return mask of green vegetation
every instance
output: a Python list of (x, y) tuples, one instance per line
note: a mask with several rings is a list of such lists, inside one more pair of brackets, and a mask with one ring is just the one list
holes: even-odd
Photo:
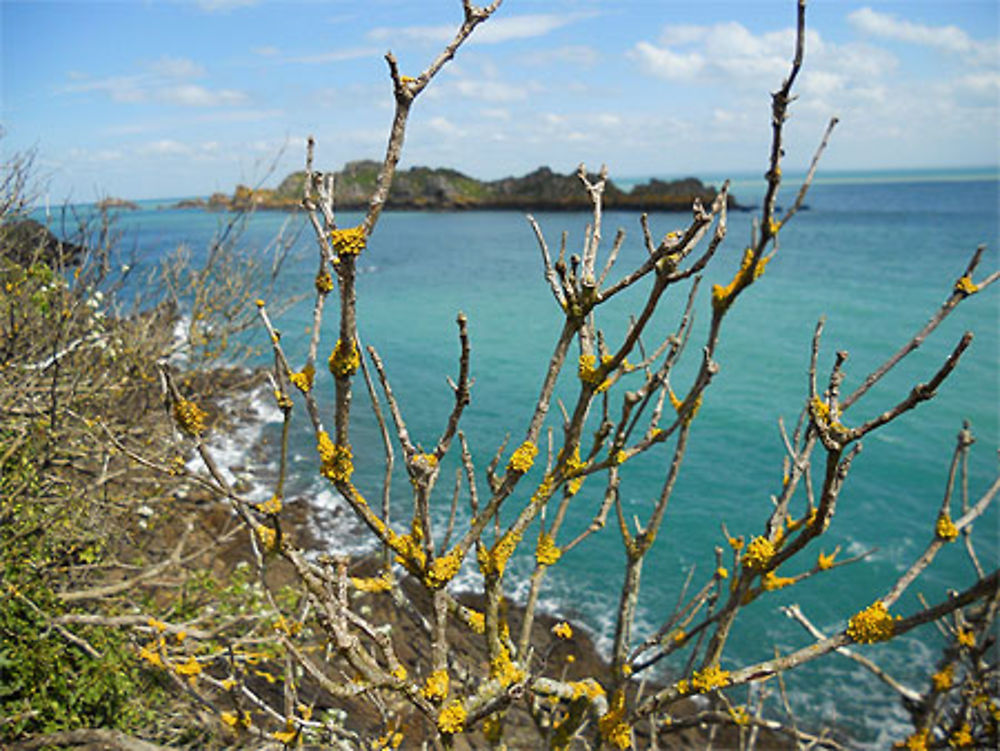
[[(509, 177), (491, 181), (480, 181), (453, 169), (417, 166), (396, 173), (388, 197), (386, 208), (442, 210), (470, 209), (559, 210), (590, 210), (587, 196), (579, 189), (579, 180), (576, 174), (561, 175), (544, 166), (522, 177)], [(709, 206), (717, 194), (717, 189), (692, 177), (669, 182), (653, 179), (625, 192), (610, 180), (606, 181), (604, 201), (607, 208), (643, 210), (688, 211), (695, 198)], [(286, 176), (276, 189), (237, 186), (232, 196), (216, 193), (206, 202), (198, 200), (181, 202), (183, 206), (222, 209), (243, 209), (253, 207), (291, 210), (301, 205), (306, 174), (303, 170)], [(381, 163), (367, 160), (351, 162), (331, 176), (336, 187), (338, 209), (363, 209), (375, 189)], [(729, 208), (737, 207), (735, 201), (729, 197)]]

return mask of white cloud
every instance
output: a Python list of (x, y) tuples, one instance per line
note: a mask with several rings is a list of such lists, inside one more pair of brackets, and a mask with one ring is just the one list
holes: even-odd
[[(459, 99), (474, 99), (500, 105), (523, 101), (542, 90), (540, 84), (531, 80), (509, 83), (498, 78), (498, 74), (487, 66), (482, 75), (474, 78), (462, 72), (459, 76), (452, 76), (441, 82), (434, 88), (428, 90), (428, 98), (438, 101), (449, 102)], [(452, 72), (458, 71), (456, 67)]]
[(963, 76), (956, 80), (955, 85), (969, 92), (978, 95), (986, 97), (996, 97), (1000, 96), (1000, 73), (996, 72), (981, 72), (977, 73), (973, 73)]
[(74, 161), (93, 164), (115, 162), (123, 160), (126, 156), (124, 152), (118, 149), (102, 149), (92, 150), (88, 149), (72, 148), (67, 153), (68, 158)]
[(196, 62), (186, 58), (173, 58), (166, 55), (148, 66), (153, 73), (170, 78), (191, 78), (203, 76), (205, 72), (204, 68)]
[(162, 88), (157, 93), (157, 98), (168, 103), (184, 106), (205, 107), (231, 106), (243, 103), (247, 97), (243, 92), (227, 89), (211, 90), (195, 84), (184, 84)]
[(496, 16), (473, 33), (470, 43), (493, 44), (506, 42), (511, 40), (533, 38), (547, 35), (554, 30), (592, 16), (592, 14), (569, 13), (565, 14), (528, 14), (517, 16)]
[(465, 135), (465, 131), (444, 117), (438, 116), (431, 118), (428, 125), (432, 130), (444, 136), (451, 137), (460, 137)]
[[(557, 29), (582, 19), (592, 17), (592, 13), (568, 13), (566, 14), (527, 14), (516, 16), (495, 16), (475, 30), (469, 40), (468, 44), (499, 44), (514, 40), (534, 38), (547, 35)], [(395, 43), (403, 41), (423, 43), (445, 44), (455, 36), (456, 26), (443, 24), (440, 25), (417, 25), (405, 27), (376, 27), (368, 32), (367, 38), (374, 41)]]
[(943, 26), (929, 26), (898, 18), (894, 15), (875, 11), (869, 7), (865, 7), (851, 13), (847, 16), (851, 24), (861, 32), (874, 36), (902, 41), (938, 49), (965, 57), (972, 62), (996, 65), (998, 46), (996, 41), (982, 42), (973, 39), (963, 30), (953, 25)]
[(137, 102), (144, 101), (147, 97), (147, 93), (141, 84), (141, 78), (137, 76), (114, 76), (101, 79), (90, 79), (83, 74), (76, 73), (71, 77), (74, 82), (66, 85), (57, 90), (60, 93), (82, 93), (97, 92), (104, 93), (116, 102)]
[(554, 64), (565, 64), (587, 68), (595, 66), (601, 60), (601, 53), (593, 47), (585, 45), (568, 45), (548, 50), (540, 50), (523, 56), (517, 61), (530, 66), (537, 66)]
[(171, 139), (161, 139), (140, 145), (136, 148), (136, 152), (142, 156), (185, 156), (193, 152), (191, 147), (178, 141)]
[[(795, 43), (795, 34), (791, 28), (757, 34), (735, 21), (705, 26), (667, 26), (656, 43), (640, 40), (628, 53), (645, 73), (667, 80), (695, 85), (713, 84), (736, 93), (745, 93), (758, 98), (760, 91), (774, 89), (787, 74)], [(812, 97), (812, 107), (830, 108), (859, 88), (870, 86), (895, 70), (898, 62), (891, 53), (869, 44), (854, 42), (835, 44), (825, 41), (817, 32), (806, 31), (806, 60), (799, 91)]]
[(404, 27), (376, 27), (370, 30), (366, 36), (369, 40), (383, 42), (387, 41), (392, 42), (405, 41), (423, 43), (447, 43), (454, 35), (455, 30), (451, 25), (418, 26)]
[(669, 80), (693, 80), (705, 67), (705, 59), (699, 53), (690, 53), (684, 54), (675, 52), (668, 47), (658, 47), (646, 41), (640, 41), (634, 47), (632, 55), (646, 72), (652, 75)]
[(257, 55), (265, 57), (273, 57), (279, 55), (280, 51), (278, 47), (271, 45), (266, 45), (254, 48), (253, 47), (252, 52)]
[(496, 121), (510, 121), (512, 116), (511, 113), (507, 108), (488, 108), (480, 110), (480, 115), (487, 120)]
[(680, 46), (697, 42), (702, 41), (708, 32), (710, 27), (694, 25), (670, 25), (665, 28), (661, 34), (660, 41), (663, 45), (670, 46)]
[(247, 99), (247, 93), (232, 89), (214, 89), (196, 84), (182, 82), (186, 79), (205, 75), (204, 67), (186, 58), (163, 57), (146, 65), (146, 72), (123, 76), (112, 76), (100, 79), (91, 79), (84, 74), (77, 72), (68, 73), (71, 82), (58, 89), (57, 93), (104, 93), (114, 102), (129, 103), (160, 102), (182, 106), (199, 107), (229, 107), (244, 103)]
[(351, 48), (339, 49), (321, 53), (286, 58), (284, 62), (304, 64), (324, 64), (368, 57), (380, 57), (381, 51), (374, 47), (353, 47)]

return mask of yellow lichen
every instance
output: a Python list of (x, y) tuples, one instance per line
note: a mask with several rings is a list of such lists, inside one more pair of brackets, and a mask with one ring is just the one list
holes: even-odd
[(625, 707), (625, 696), (623, 691), (619, 690), (613, 696), (609, 704), (609, 711), (598, 719), (598, 728), (601, 735), (609, 744), (618, 749), (627, 749), (631, 747), (631, 726), (624, 721)]
[(450, 683), (448, 671), (444, 669), (440, 669), (432, 672), (427, 678), (423, 687), (420, 692), (423, 697), (433, 702), (438, 703), (444, 700), (447, 696)]
[(769, 571), (764, 577), (762, 581), (763, 588), (768, 591), (772, 591), (780, 589), (795, 583), (796, 579), (789, 577), (782, 577), (777, 575), (774, 571)]
[(436, 558), (428, 568), (424, 578), (425, 585), (432, 589), (440, 589), (455, 577), (459, 572), (464, 555), (460, 548), (456, 546), (447, 555)]
[(302, 623), (294, 620), (289, 620), (283, 615), (279, 615), (273, 625), (273, 629), (278, 632), (290, 636), (294, 636), (301, 632), (302, 628)]
[(596, 356), (586, 354), (580, 356), (578, 360), (578, 376), (580, 380), (586, 383), (597, 383), (597, 379)]
[(310, 363), (305, 366), (302, 371), (289, 374), (289, 380), (303, 393), (308, 393), (311, 389), (313, 385), (315, 374), (315, 367)]
[[(586, 462), (582, 461), (579, 450), (579, 445), (577, 445), (572, 454), (566, 461), (565, 470), (565, 475), (572, 475), (578, 473), (586, 467)], [(569, 495), (572, 496), (576, 494), (582, 486), (586, 476), (581, 475), (568, 480), (566, 487)]]
[(285, 730), (281, 731), (276, 731), (272, 733), (272, 737), (287, 746), (293, 743), (298, 734), (298, 728), (293, 718), (287, 718), (286, 723)]
[[(615, 379), (609, 377), (601, 380), (599, 376), (597, 364), (597, 358), (593, 355), (581, 355), (578, 360), (578, 377), (584, 383), (598, 386), (595, 390), (598, 393), (605, 391), (612, 385)], [(614, 359), (611, 355), (603, 355), (601, 358), (601, 366), (606, 365)]]
[(277, 534), (273, 528), (262, 525), (258, 525), (254, 528), (258, 538), (263, 546), (267, 550), (272, 550), (276, 547), (277, 541)]
[(190, 656), (186, 662), (174, 666), (174, 671), (180, 675), (192, 677), (196, 676), (202, 672), (202, 667), (194, 656)]
[(398, 749), (404, 739), (403, 733), (396, 729), (392, 728), (375, 740), (372, 751), (385, 751), (389, 749)]
[(406, 669), (403, 665), (399, 665), (391, 671), (391, 675), (399, 682), (404, 682), (407, 678), (408, 674)]
[(329, 272), (325, 268), (315, 276), (315, 285), (317, 292), (324, 295), (329, 293), (333, 288), (333, 281)]
[[(677, 397), (671, 388), (668, 387), (668, 395), (672, 405), (679, 415), (685, 411), (688, 400), (682, 400)], [(684, 423), (689, 424), (697, 414), (702, 404), (703, 398), (703, 394), (699, 394), (684, 418)]]
[(691, 678), (690, 683), (691, 688), (700, 693), (704, 693), (727, 686), (730, 681), (730, 671), (721, 669), (719, 665), (715, 664), (707, 667), (700, 671), (694, 671)]
[(946, 511), (938, 515), (935, 527), (935, 533), (938, 538), (947, 542), (951, 542), (958, 538), (959, 531)]
[(191, 401), (180, 398), (173, 404), (173, 414), (176, 421), (181, 430), (189, 435), (196, 437), (200, 436), (205, 430), (205, 426), (204, 422), (207, 415), (198, 405)]
[(371, 593), (379, 593), (389, 591), (392, 586), (392, 578), (389, 572), (384, 572), (376, 577), (350, 577), (351, 585), (359, 591)]
[(420, 574), (426, 562), (426, 554), (420, 543), (422, 538), (419, 532), (419, 527), (416, 527), (413, 534), (398, 535), (390, 532), (390, 536), (388, 542), (390, 546), (397, 554), (397, 562), (405, 566), (414, 573)]
[(573, 634), (571, 626), (566, 621), (562, 621), (552, 626), (551, 631), (557, 638), (565, 640), (572, 638)]
[(978, 291), (978, 287), (968, 275), (964, 275), (955, 282), (954, 291), (962, 293), (967, 296), (974, 294)]
[(485, 631), (485, 615), (482, 613), (472, 609), (466, 608), (464, 612), (468, 626), (475, 632), (482, 635)]
[(817, 510), (813, 508), (799, 520), (788, 518), (787, 528), (790, 533), (795, 531), (804, 526), (811, 526), (815, 521)]
[(258, 504), (257, 505), (258, 510), (263, 513), (272, 514), (276, 514), (280, 512), (282, 508), (282, 500), (279, 495), (275, 494), (268, 500)]
[(328, 366), (331, 373), (337, 378), (342, 378), (351, 376), (356, 372), (360, 365), (360, 355), (356, 347), (353, 342), (346, 346), (338, 339), (337, 343), (332, 351), (328, 361)]
[(929, 729), (924, 729), (913, 732), (904, 742), (895, 743), (893, 747), (904, 749), (907, 751), (928, 751)]
[(946, 691), (952, 687), (954, 679), (954, 666), (950, 664), (944, 668), (931, 676), (931, 681), (935, 691), (940, 692)]
[(959, 629), (956, 635), (956, 639), (959, 644), (970, 648), (975, 646), (976, 642), (974, 632), (970, 630)]
[(490, 678), (496, 680), (505, 688), (515, 683), (521, 682), (525, 677), (525, 673), (515, 666), (506, 647), (501, 646), (499, 652), (490, 662)]
[(712, 289), (712, 305), (718, 311), (724, 311), (730, 306), (735, 295), (742, 289), (757, 279), (764, 273), (766, 266), (770, 259), (766, 257), (760, 257), (754, 264), (754, 251), (750, 248), (746, 248), (740, 267), (729, 284), (725, 286), (714, 285)]
[(502, 576), (504, 572), (507, 562), (521, 540), (521, 534), (509, 530), (496, 542), (492, 548), (488, 548), (484, 545), (480, 545), (477, 555), (480, 570), (485, 575), (493, 575)]
[(552, 493), (552, 480), (550, 476), (546, 476), (532, 495), (532, 501), (536, 503), (541, 503), (548, 499)]
[(848, 624), (847, 633), (855, 642), (868, 644), (889, 640), (894, 634), (895, 622), (882, 601), (878, 601), (851, 617)]
[(814, 422), (820, 427), (824, 427), (838, 434), (847, 434), (848, 428), (839, 421), (839, 415), (835, 410), (831, 410), (830, 406), (818, 397), (814, 397), (810, 403), (810, 412)]
[(330, 236), (331, 241), (335, 250), (339, 256), (348, 255), (359, 255), (366, 246), (366, 236), (363, 224), (358, 226), (344, 229), (339, 229), (331, 231)]
[(973, 739), (969, 723), (964, 723), (959, 729), (955, 731), (949, 739), (949, 745), (954, 748), (967, 748), (973, 746)]
[(438, 716), (437, 724), (439, 729), (442, 733), (451, 735), (462, 732), (467, 714), (461, 701), (455, 700), (441, 710)]
[(742, 558), (742, 563), (743, 567), (751, 571), (763, 571), (767, 566), (775, 554), (774, 547), (770, 541), (763, 537), (753, 537), (748, 545), (745, 553)]
[(529, 441), (525, 441), (513, 453), (508, 463), (509, 469), (522, 474), (527, 472), (532, 467), (535, 458), (538, 452), (538, 447), (533, 443)]
[(353, 471), (353, 455), (350, 447), (334, 444), (325, 431), (320, 431), (318, 438), (317, 449), (320, 456), (321, 464), (320, 471), (323, 476), (332, 481), (345, 483), (349, 482)]
[(165, 667), (158, 650), (156, 642), (150, 642), (150, 643), (141, 647), (139, 653), (139, 657), (144, 660), (157, 667)]
[(747, 711), (744, 707), (737, 706), (729, 709), (729, 713), (735, 723), (740, 726), (747, 726), (750, 722), (750, 717)]
[(572, 701), (582, 697), (586, 697), (590, 702), (606, 694), (603, 688), (596, 680), (590, 678), (579, 681), (568, 682), (569, 687), (573, 690)]
[(238, 721), (237, 716), (233, 713), (223, 711), (220, 715), (220, 720), (226, 725), (231, 728), (235, 728)]
[(715, 574), (718, 579), (724, 579), (728, 578), (729, 574), (728, 570), (724, 567), (719, 566), (716, 570)]
[(538, 539), (535, 555), (536, 561), (539, 565), (543, 565), (547, 566), (555, 564), (561, 556), (562, 552), (555, 544), (554, 538), (550, 535), (540, 533)]
[(824, 555), (822, 551), (818, 554), (816, 566), (821, 570), (827, 570), (833, 567), (834, 563), (834, 559), (837, 553), (836, 549), (834, 552), (828, 555)]

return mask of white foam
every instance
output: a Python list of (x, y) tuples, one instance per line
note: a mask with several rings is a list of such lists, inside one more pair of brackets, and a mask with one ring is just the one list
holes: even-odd
[(173, 350), (168, 360), (169, 363), (178, 367), (184, 367), (188, 361), (188, 355), (185, 346), (187, 339), (187, 332), (191, 321), (190, 316), (185, 314), (179, 316), (174, 324), (172, 335), (173, 340), (171, 349)]
[(313, 512), (311, 517), (316, 535), (325, 543), (325, 552), (353, 556), (368, 555), (376, 549), (375, 538), (358, 518), (342, 496), (325, 484), (314, 483), (305, 494)]
[[(249, 406), (248, 415), (243, 415), (235, 429), (212, 433), (205, 445), (223, 476), (229, 484), (241, 483), (248, 488), (239, 494), (252, 502), (264, 501), (274, 494), (270, 478), (276, 474), (276, 462), (256, 463), (253, 458), (253, 448), (259, 444), (266, 426), (282, 420), (281, 412), (272, 402), (269, 390), (262, 385), (248, 396), (233, 396), (220, 401), (219, 409), (230, 414), (245, 401)], [(187, 463), (187, 468), (194, 473), (204, 470), (200, 456), (196, 454)]]

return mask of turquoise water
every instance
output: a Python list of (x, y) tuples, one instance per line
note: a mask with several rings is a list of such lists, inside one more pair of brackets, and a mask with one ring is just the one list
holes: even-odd
[[(782, 447), (776, 418), (793, 425), (806, 395), (810, 340), (818, 317), (827, 316), (820, 371), (827, 371), (837, 349), (848, 350), (847, 391), (920, 328), (945, 298), (978, 243), (989, 245), (977, 278), (998, 268), (998, 182), (979, 174), (838, 176), (815, 184), (804, 211), (781, 233), (780, 251), (762, 279), (738, 301), (726, 323), (717, 357), (721, 367), (696, 420), (685, 463), (656, 548), (646, 561), (637, 640), (667, 616), (691, 567), (696, 585), (714, 570), (714, 547), (725, 543), (718, 524), (744, 535), (759, 534), (781, 482)], [(525, 218), (516, 212), (396, 213), (385, 214), (362, 259), (358, 288), (361, 338), (381, 353), (413, 438), (430, 450), (443, 427), (453, 399), (445, 378), (457, 374), (456, 313), (466, 312), (472, 341), (473, 400), (462, 422), (478, 467), (483, 469), (508, 433), (515, 446), (522, 438), (562, 317), (542, 277), (538, 249)], [(877, 549), (868, 560), (761, 598), (744, 611), (725, 655), (724, 667), (740, 666), (809, 643), (804, 630), (781, 615), (778, 605), (796, 601), (822, 630), (842, 629), (847, 617), (883, 594), (929, 541), (958, 428), (968, 418), (978, 439), (971, 461), (973, 495), (995, 478), (998, 445), (1000, 285), (965, 301), (935, 335), (846, 415), (849, 425), (888, 408), (933, 374), (966, 328), (977, 335), (970, 350), (936, 399), (868, 438), (839, 501), (838, 513), (825, 539), (781, 572), (787, 576), (811, 566), (818, 551), (843, 546), (842, 556)], [(880, 683), (852, 663), (832, 655), (790, 676), (802, 722), (843, 727), (859, 742), (882, 746), (907, 717)], [(545, 606), (581, 620), (607, 647), (621, 574), (622, 548), (614, 523), (569, 554), (554, 568), (544, 595)], [(197, 211), (156, 210), (123, 214), (120, 225), (145, 262), (182, 241), (201, 249), (221, 217)], [(357, 550), (355, 529), (316, 474), (312, 438), (300, 413), (292, 448), (297, 458), (292, 491), (314, 499), (331, 546)], [(686, 362), (672, 378), (679, 393), (693, 373), (709, 309), (709, 284), (730, 279), (749, 235), (751, 213), (731, 214), (729, 237), (708, 272), (696, 307), (698, 322)], [(923, 688), (940, 638), (932, 626), (867, 652), (903, 682)], [(944, 553), (895, 608), (904, 615), (918, 609), (917, 592), (934, 601), (972, 582), (972, 569), (956, 545)], [(367, 497), (380, 496), (382, 446), (361, 389), (354, 408), (355, 479)], [(626, 514), (647, 515), (670, 458), (665, 448), (629, 463), (621, 488)], [(617, 269), (625, 270), (645, 257), (637, 215), (612, 211), (604, 217), (606, 239), (621, 225), (629, 233)], [(304, 360), (311, 301), (293, 308), (278, 321), (294, 365)], [(281, 284), (288, 293), (311, 289), (315, 268), (313, 240), (304, 235)], [(602, 484), (592, 477), (577, 496), (560, 544), (587, 525), (600, 501)], [(538, 214), (551, 246), (566, 229), (571, 250), (582, 246), (586, 214)], [(998, 556), (998, 515), (994, 510), (975, 527), (980, 557), (995, 566)], [(620, 336), (638, 296), (614, 301), (598, 321), (612, 343)], [(670, 293), (645, 342), (672, 332), (688, 289)], [(263, 245), (286, 217), (262, 212), (252, 220), (244, 241)], [(455, 461), (443, 471), (436, 502), (438, 519), (447, 516)], [(685, 215), (652, 215), (654, 236), (685, 226)], [(744, 205), (760, 198), (763, 182), (747, 179), (737, 182), (736, 196)], [(396, 477), (394, 517), (407, 517), (407, 482)], [(511, 565), (511, 582), (531, 568), (528, 554)], [(324, 351), (336, 341), (334, 310), (329, 311)], [(569, 372), (560, 393), (571, 395), (576, 374)], [(474, 585), (474, 573), (463, 571), (462, 584)], [(270, 425), (264, 435), (275, 441), (278, 427)], [(342, 225), (354, 223), (358, 215), (344, 215)], [(548, 423), (559, 431), (556, 409)]]

